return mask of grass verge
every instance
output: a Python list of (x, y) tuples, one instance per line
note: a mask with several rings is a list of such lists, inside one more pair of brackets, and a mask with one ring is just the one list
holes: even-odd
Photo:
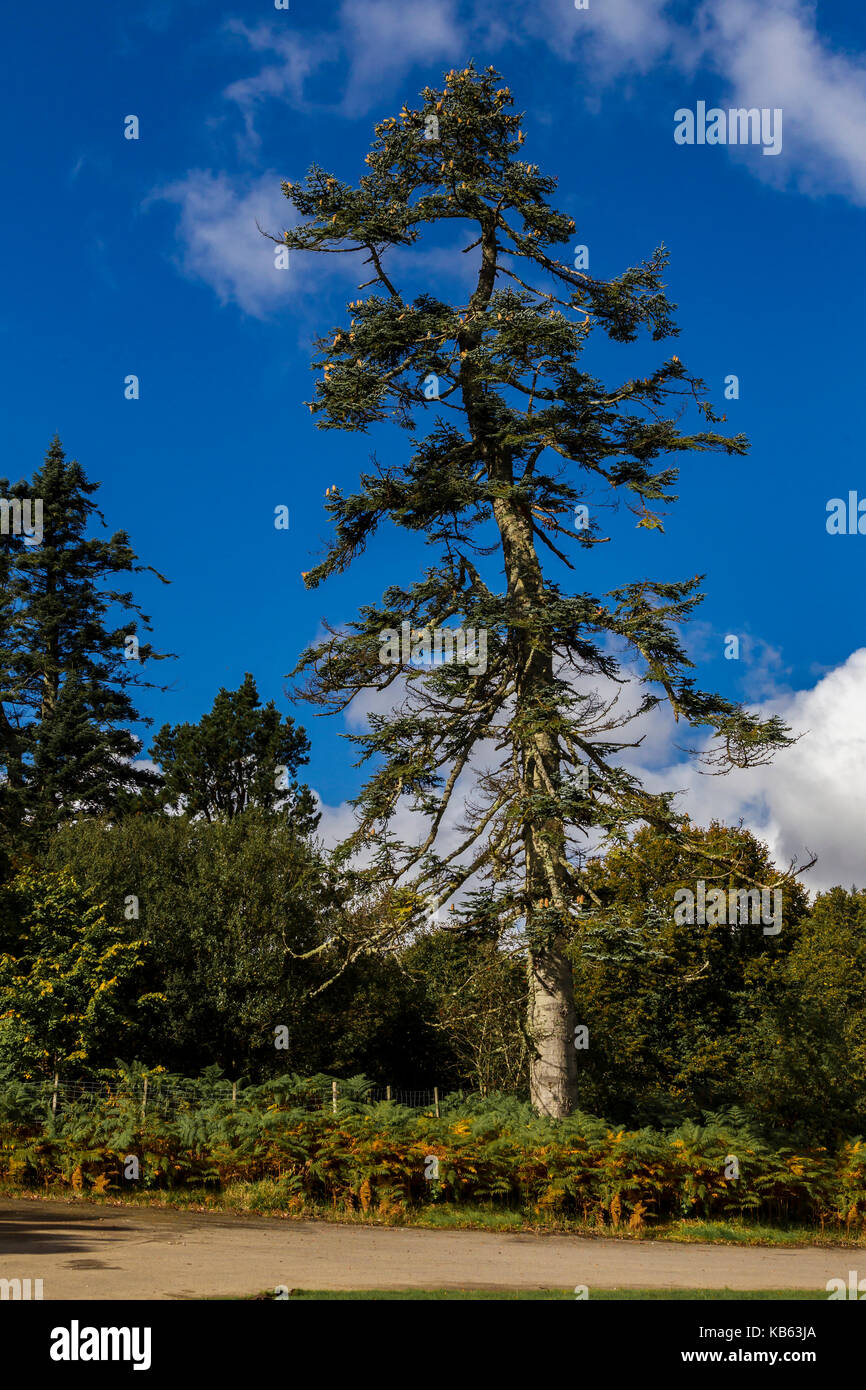
[(405, 1208), (384, 1218), (376, 1211), (364, 1212), (314, 1205), (287, 1207), (286, 1194), (277, 1181), (267, 1178), (258, 1183), (236, 1182), (219, 1191), (200, 1189), (148, 1190), (76, 1194), (67, 1188), (36, 1189), (7, 1182), (0, 1183), (0, 1197), (85, 1202), (96, 1205), (218, 1213), (295, 1220), (321, 1220), (356, 1226), (398, 1225), (409, 1228), (572, 1235), (585, 1238), (776, 1247), (866, 1248), (866, 1239), (800, 1225), (774, 1226), (763, 1223), (688, 1219), (645, 1226), (639, 1231), (608, 1226), (602, 1228), (552, 1213), (530, 1213), (489, 1204), (443, 1204)]
[[(574, 1291), (569, 1289), (507, 1289), (441, 1288), (426, 1290), (412, 1289), (326, 1290), (292, 1289), (288, 1296), (291, 1300), (333, 1301), (576, 1301)], [(826, 1301), (826, 1293), (798, 1290), (770, 1290), (742, 1291), (726, 1289), (600, 1288), (591, 1291), (588, 1301), (812, 1301)], [(272, 1293), (263, 1293), (256, 1298), (278, 1301)]]

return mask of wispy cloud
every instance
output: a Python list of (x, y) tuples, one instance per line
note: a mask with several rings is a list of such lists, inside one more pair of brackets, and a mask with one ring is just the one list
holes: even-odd
[[(543, 0), (524, 15), (523, 28), (546, 40), (555, 53), (564, 49), (591, 82), (607, 84), (623, 73), (648, 74), (659, 68), (694, 79), (701, 73), (716, 76), (718, 92), (706, 91), (712, 105), (781, 108), (784, 114), (784, 160), (750, 160), (752, 173), (812, 194), (837, 192), (859, 205), (866, 203), (866, 62), (863, 54), (834, 50), (817, 28), (817, 6), (804, 0), (705, 0), (684, 20), (681, 7), (670, 0), (611, 0), (570, 17), (564, 0)], [(732, 145), (728, 154), (737, 159), (749, 158), (749, 152)]]
[(248, 138), (258, 141), (255, 124), (259, 110), (268, 100), (279, 100), (299, 110), (309, 106), (305, 93), (307, 80), (333, 55), (333, 44), (324, 36), (300, 36), (294, 33), (283, 34), (271, 25), (260, 24), (251, 28), (240, 21), (228, 21), (225, 27), (227, 31), (244, 40), (252, 52), (267, 54), (271, 59), (257, 73), (231, 83), (223, 95), (240, 108)]
[(153, 191), (144, 206), (163, 200), (179, 209), (178, 235), (180, 268), (187, 275), (213, 287), (223, 303), (234, 302), (247, 313), (262, 318), (298, 293), (298, 281), (290, 265), (286, 271), (275, 268), (275, 244), (260, 233), (257, 224), (277, 236), (292, 222), (291, 207), (280, 191), (280, 176), (271, 171), (252, 180), (234, 179), (223, 173), (197, 169), (181, 179)]
[(840, 193), (859, 205), (866, 203), (866, 66), (863, 56), (832, 51), (816, 29), (815, 6), (794, 0), (707, 0), (697, 16), (701, 34), (701, 57), (727, 81), (733, 105), (778, 107), (784, 110), (785, 161), (756, 160), (756, 171), (765, 177), (788, 178), (805, 193)]
[[(808, 193), (836, 192), (859, 204), (866, 203), (866, 66), (863, 55), (834, 50), (817, 29), (815, 6), (803, 0), (706, 0), (683, 18), (683, 7), (670, 0), (608, 0), (577, 12), (570, 0), (541, 0), (530, 6), (519, 0), (458, 5), (455, 0), (429, 0), (408, 12), (401, 0), (344, 0), (329, 31), (287, 33), (277, 25), (230, 26), (255, 52), (271, 59), (257, 72), (230, 85), (225, 95), (241, 109), (248, 132), (253, 131), (257, 112), (266, 101), (277, 99), (300, 109), (326, 109), (348, 116), (361, 115), (384, 99), (416, 65), (435, 71), (443, 62), (498, 61), (509, 47), (530, 48), (539, 42), (578, 71), (588, 98), (624, 75), (632, 76), (634, 95), (655, 72), (679, 73), (689, 82), (702, 72), (717, 91), (705, 94), (722, 105), (781, 107), (784, 113), (784, 159), (749, 161), (758, 177), (790, 184)], [(308, 83), (327, 64), (340, 64), (343, 75), (333, 97), (311, 96)], [(750, 152), (731, 145), (727, 156), (743, 160)]]
[(670, 55), (672, 48), (681, 44), (681, 32), (668, 16), (669, 0), (604, 0), (603, 4), (591, 4), (587, 10), (576, 10), (571, 0), (539, 0), (539, 4), (528, 6), (508, 3), (505, 7), (513, 19), (508, 33), (516, 37), (528, 36), (543, 41), (556, 54), (571, 62), (579, 62), (595, 87), (603, 85), (625, 72), (647, 73)]
[[(295, 307), (312, 302), (326, 286), (336, 285), (352, 295), (371, 273), (360, 250), (356, 256), (320, 257), (308, 252), (290, 252), (288, 270), (275, 268), (275, 243), (258, 230), (278, 236), (297, 221), (293, 208), (280, 192), (281, 176), (272, 171), (249, 179), (197, 168), (181, 179), (154, 190), (144, 202), (145, 208), (162, 201), (177, 208), (178, 266), (185, 275), (209, 285), (224, 304), (233, 303), (252, 317), (266, 318), (290, 303)], [(460, 256), (464, 240), (447, 247), (434, 245), (414, 247), (411, 252), (398, 247), (385, 261), (408, 295), (440, 284), (447, 275), (457, 287), (469, 285), (477, 273), (477, 256)]]
[[(533, 7), (507, 0), (460, 6), (456, 0), (428, 0), (408, 13), (402, 0), (343, 0), (331, 30), (290, 30), (273, 23), (249, 27), (235, 20), (226, 26), (252, 53), (266, 60), (259, 70), (232, 83), (224, 94), (242, 115), (248, 143), (256, 141), (256, 118), (269, 101), (350, 118), (403, 98), (400, 88), (410, 71), (419, 66), (432, 81), (448, 63), (464, 63), (473, 51), (480, 64), (497, 60), (510, 44), (526, 52), (543, 43), (580, 74), (588, 98), (620, 74), (629, 73), (633, 92), (658, 69), (682, 74), (684, 89), (701, 73), (708, 99), (721, 105), (781, 107), (785, 115), (782, 158), (754, 159), (755, 151), (732, 146), (711, 155), (749, 160), (751, 172), (809, 193), (835, 192), (866, 205), (866, 66), (860, 56), (832, 51), (816, 30), (814, 9), (799, 0), (705, 0), (685, 21), (671, 0), (610, 0), (579, 12), (566, 0), (540, 0)], [(294, 214), (279, 192), (280, 176), (269, 172), (243, 178), (196, 168), (151, 196), (176, 204), (182, 272), (211, 285), (223, 301), (259, 317), (337, 277), (354, 289), (361, 278), (353, 257), (292, 258), (298, 272), (275, 270), (272, 245), (256, 232), (256, 219), (270, 230), (282, 230)], [(441, 249), (413, 247), (411, 276), (434, 270)], [(340, 74), (339, 83), (321, 80), (329, 65)], [(310, 259), (341, 263), (311, 266)]]
[[(327, 109), (346, 116), (363, 115), (388, 87), (399, 82), (413, 67), (457, 60), (463, 51), (470, 28), (460, 21), (456, 0), (428, 0), (410, 10), (399, 0), (343, 0), (335, 24), (325, 32), (288, 31), (273, 23), (250, 27), (238, 21), (229, 21), (227, 31), (246, 40), (252, 52), (268, 55), (269, 61), (256, 73), (232, 83), (224, 94), (240, 108), (248, 134), (254, 134), (256, 114), (267, 100), (278, 99), (300, 110)], [(342, 64), (346, 75), (324, 98), (320, 90), (314, 99), (308, 93), (308, 82), (327, 64)]]
[(468, 27), (460, 20), (456, 0), (426, 0), (407, 11), (406, 5), (396, 0), (345, 0), (340, 13), (342, 37), (352, 58), (350, 74), (344, 97), (344, 107), (347, 113), (366, 110), (381, 93), (384, 85), (399, 79), (415, 65), (456, 61), (463, 55)]

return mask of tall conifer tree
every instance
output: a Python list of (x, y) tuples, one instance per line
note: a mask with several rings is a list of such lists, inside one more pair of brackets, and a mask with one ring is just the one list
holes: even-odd
[[(595, 332), (628, 344), (644, 331), (656, 342), (676, 332), (663, 284), (664, 250), (607, 283), (575, 269), (553, 250), (574, 238), (574, 222), (548, 203), (556, 182), (522, 159), (522, 121), (495, 70), (449, 72), (443, 90), (424, 89), (421, 104), (381, 123), (357, 187), (313, 167), (303, 184), (282, 186), (302, 220), (279, 240), (297, 251), (362, 254), (370, 268), (369, 295), (351, 304), (351, 321), (319, 341), (321, 375), (311, 407), (321, 428), (360, 431), (389, 419), (408, 433), (412, 445), (405, 463), (366, 471), (351, 496), (330, 489), (326, 506), (336, 530), (326, 557), (304, 577), (308, 588), (349, 567), (386, 519), (425, 540), (435, 559), (416, 584), (390, 587), (353, 622), (307, 651), (296, 669), (307, 674), (307, 696), (328, 710), (342, 710), (360, 691), (393, 689), (398, 703), (352, 739), (376, 768), (357, 801), (359, 826), (341, 853), (368, 849), (367, 887), (385, 892), (381, 918), (362, 940), (343, 941), (346, 959), (372, 947), (389, 948), (465, 888), (454, 926), (488, 935), (516, 925), (523, 931), (528, 969), (532, 1099), (539, 1111), (562, 1116), (576, 1101), (573, 986), (564, 946), (593, 905), (580, 851), (592, 835), (622, 846), (639, 823), (663, 828), (688, 848), (690, 831), (667, 794), (650, 794), (618, 758), (633, 740), (620, 729), (666, 700), (679, 720), (716, 733), (709, 759), (717, 772), (762, 761), (790, 740), (779, 719), (760, 720), (726, 699), (696, 689), (677, 630), (700, 600), (699, 579), (629, 582), (601, 596), (589, 592), (585, 571), (604, 536), (572, 520), (588, 485), (628, 497), (649, 535), (661, 527), (656, 505), (671, 502), (676, 473), (666, 455), (715, 450), (741, 455), (747, 441), (708, 429), (683, 434), (676, 423), (688, 406), (710, 427), (721, 422), (678, 357), (672, 354), (647, 376), (606, 386), (582, 364)], [(404, 300), (388, 251), (414, 247), (426, 225), (470, 224), (467, 252), (476, 257), (477, 279), (466, 303), (447, 304), (432, 291)], [(425, 670), (402, 657), (387, 666), (380, 659), (382, 633), (408, 621), (414, 633), (456, 624), (488, 632), (487, 668), (454, 663)], [(628, 710), (613, 698), (624, 660), (641, 671), (637, 698)], [(421, 835), (400, 840), (389, 828), (397, 809), (413, 809), (427, 823)], [(442, 849), (442, 826), (454, 798), (464, 801), (459, 840)], [(580, 573), (577, 592), (560, 587), (568, 569)]]
[(152, 685), (141, 676), (144, 662), (159, 655), (137, 636), (139, 628), (150, 631), (150, 622), (128, 591), (115, 588), (116, 577), (142, 572), (125, 531), (104, 539), (87, 535), (94, 518), (105, 523), (92, 498), (100, 485), (88, 480), (79, 462), (67, 459), (56, 435), (32, 481), (13, 485), (0, 478), (0, 496), (30, 502), (31, 520), (41, 503), (41, 538), (7, 526), (0, 540), (0, 813), (8, 830), (37, 841), (70, 817), (86, 814), (118, 814), (161, 780), (151, 770), (131, 766), (142, 745), (127, 726), (139, 719), (130, 693), (131, 687)]

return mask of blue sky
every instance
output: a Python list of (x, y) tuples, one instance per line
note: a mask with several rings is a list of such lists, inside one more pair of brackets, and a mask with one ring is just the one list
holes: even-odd
[[(255, 218), (277, 233), (292, 216), (278, 184), (301, 177), (312, 160), (350, 181), (361, 174), (373, 126), (455, 65), (494, 63), (525, 113), (526, 157), (560, 179), (556, 204), (574, 217), (594, 275), (613, 275), (667, 244), (669, 296), (678, 304), (679, 339), (663, 345), (597, 350), (587, 360), (602, 376), (637, 375), (673, 351), (708, 383), (711, 397), (752, 443), (746, 459), (687, 458), (664, 534), (637, 529), (628, 510), (608, 514), (611, 545), (580, 553), (575, 585), (601, 592), (630, 578), (707, 575), (693, 646), (700, 685), (808, 719), (813, 752), (798, 751), (798, 796), (812, 801), (815, 825), (784, 822), (793, 786), (764, 777), (724, 811), (755, 809), (760, 826), (781, 849), (839, 821), (845, 782), (856, 796), (856, 767), (865, 763), (861, 716), (866, 683), (859, 598), (866, 538), (827, 535), (827, 500), (866, 488), (859, 415), (864, 367), (862, 257), (866, 184), (866, 16), (854, 0), (814, 7), (789, 0), (716, 0), (697, 6), (657, 0), (592, 0), (586, 12), (566, 0), (521, 4), (358, 0), (275, 9), (264, 0), (227, 6), (184, 0), (130, 7), (70, 7), (53, 1), (35, 10), (17, 6), (3, 20), (10, 69), (3, 87), (7, 212), (0, 227), (7, 284), (3, 305), (2, 471), (16, 478), (33, 472), (55, 430), (93, 478), (110, 528), (126, 527), (141, 558), (172, 579), (168, 589), (145, 577), (136, 592), (154, 620), (156, 646), (177, 653), (170, 692), (141, 699), (156, 724), (200, 717), (221, 685), (236, 686), (250, 669), (262, 694), (286, 709), (285, 676), (324, 618), (338, 624), (391, 583), (411, 580), (420, 564), (411, 542), (386, 532), (350, 573), (309, 594), (300, 581), (328, 536), (322, 496), (332, 482), (349, 492), (374, 447), (382, 459), (399, 459), (405, 436), (319, 433), (304, 403), (313, 395), (309, 339), (343, 320), (364, 274), (361, 267), (309, 265), (295, 252), (288, 272), (273, 269), (273, 246), (256, 233)], [(783, 108), (783, 152), (773, 158), (756, 147), (680, 146), (673, 141), (674, 110), (698, 103)], [(340, 721), (295, 708), (314, 740), (309, 780), (333, 808), (358, 788)], [(461, 237), (398, 260), (401, 287), (463, 298)], [(826, 731), (843, 770), (845, 742), (854, 750), (847, 771), (827, 771)], [(724, 636), (741, 636), (741, 660), (724, 660)], [(276, 505), (290, 507), (290, 531), (273, 529)], [(140, 377), (140, 400), (124, 400), (124, 377)], [(740, 400), (724, 402), (724, 378), (739, 377)], [(124, 139), (124, 117), (138, 115), (140, 139)]]

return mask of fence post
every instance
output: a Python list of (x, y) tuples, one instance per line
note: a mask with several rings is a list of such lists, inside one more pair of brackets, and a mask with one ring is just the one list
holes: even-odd
[(56, 1115), (59, 1077), (59, 1073), (55, 1072), (54, 1077), (52, 1099), (52, 1114)]
[(434, 1100), (435, 1112), (436, 1118), (440, 1118), (439, 1101), (439, 1096), (438, 1087), (434, 1087)]
[(234, 1108), (236, 1104), (237, 1086), (237, 1082), (233, 1080), (232, 1087), (232, 1105)]
[(148, 1088), (148, 1078), (146, 1074), (143, 1079), (143, 1095), (141, 1111), (142, 1124), (144, 1122), (146, 1113), (147, 1096)]
[(337, 1110), (338, 1083), (335, 1079), (332, 1083), (332, 1111), (336, 1116)]
[(389, 1103), (391, 1100), (391, 1087), (389, 1083), (386, 1087), (386, 1099)]

